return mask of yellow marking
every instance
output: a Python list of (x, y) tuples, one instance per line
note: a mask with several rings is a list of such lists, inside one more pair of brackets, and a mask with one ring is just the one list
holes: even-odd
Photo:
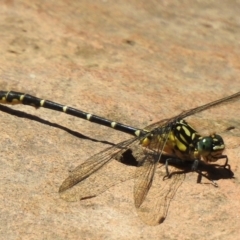
[[(164, 151), (170, 154), (173, 154), (174, 148), (176, 145), (176, 141), (175, 136), (172, 131), (170, 132), (169, 132), (167, 141), (164, 147)], [(166, 138), (166, 134), (162, 134), (164, 135), (160, 135), (158, 136), (158, 140), (160, 143), (164, 143), (162, 142), (166, 139), (163, 138)]]
[(6, 101), (8, 100), (6, 100), (9, 93), (8, 91), (5, 95), (6, 96), (4, 96), (0, 99), (0, 103), (10, 104), (12, 104)]
[(175, 141), (177, 146), (180, 151), (185, 152), (187, 148), (186, 145), (185, 145), (180, 141), (178, 140), (180, 139), (175, 138)]
[(196, 135), (196, 133), (192, 133), (191, 139), (194, 140)]
[(188, 143), (182, 134), (180, 134), (180, 138), (186, 143)]
[(186, 125), (184, 120), (183, 119), (178, 122), (181, 124), (182, 124)]
[(63, 112), (66, 113), (68, 108), (68, 106), (63, 106)]
[(116, 128), (114, 127), (118, 124), (115, 122), (111, 122), (111, 127), (114, 128)]
[(6, 97), (2, 97), (0, 100), (0, 103), (6, 103)]
[(18, 99), (12, 99), (12, 101), (11, 102), (7, 100), (7, 95), (5, 96), (0, 99), (0, 103), (8, 104), (13, 105), (21, 103), (22, 102)]
[(212, 149), (215, 151), (216, 150), (223, 150), (225, 147), (225, 145), (218, 145), (220, 146), (216, 146)]
[(181, 130), (181, 126), (177, 126), (176, 130), (177, 129), (179, 132)]
[(89, 119), (89, 122), (92, 116), (92, 114), (87, 114), (86, 118), (87, 118), (88, 121)]
[(143, 139), (142, 142), (142, 146), (147, 147), (150, 143), (151, 142), (149, 138), (147, 137)]
[(171, 131), (168, 136), (168, 139), (172, 142), (174, 143), (175, 141), (175, 136), (172, 131)]
[(19, 100), (20, 99), (12, 99), (12, 102), (9, 102), (9, 104), (13, 105), (21, 103)]
[(45, 102), (46, 101), (42, 99), (40, 102), (40, 106), (43, 107)]
[(182, 126), (182, 127), (186, 135), (189, 136), (191, 135), (191, 133), (187, 127), (183, 125)]
[(22, 94), (20, 97), (20, 101), (22, 102), (24, 100), (25, 94)]
[(5, 96), (6, 100), (10, 92), (9, 90)]
[(137, 130), (133, 133), (138, 137), (139, 137), (141, 133), (141, 131), (139, 130)]
[(199, 159), (200, 157), (200, 155), (198, 151), (197, 150), (193, 152), (195, 153), (193, 154), (195, 159)]

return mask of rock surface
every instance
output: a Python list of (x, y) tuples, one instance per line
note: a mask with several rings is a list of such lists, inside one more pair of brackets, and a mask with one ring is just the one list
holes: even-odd
[[(240, 5), (238, 1), (124, 1), (103, 0), (99, 1), (19, 1), (7, 0), (0, 3), (0, 89), (24, 92), (46, 99), (69, 105), (110, 119), (141, 128), (161, 119), (173, 116), (183, 111), (240, 91)], [(166, 221), (158, 226), (150, 227), (141, 222), (134, 207), (133, 196), (133, 180), (127, 181), (110, 189), (98, 197), (79, 202), (65, 202), (59, 197), (58, 188), (71, 170), (92, 155), (109, 146), (100, 142), (118, 143), (129, 137), (125, 134), (60, 113), (44, 109), (37, 109), (21, 105), (6, 107), (0, 106), (1, 125), (0, 176), (0, 239), (238, 239), (240, 226), (240, 171), (239, 167), (240, 153), (240, 110), (238, 101), (202, 113), (197, 116), (198, 126), (212, 124), (218, 129), (235, 128), (223, 133), (227, 147), (226, 151), (234, 176), (233, 180), (220, 178), (217, 182), (219, 187), (215, 189), (206, 179), (202, 179), (202, 184), (196, 184), (197, 173), (188, 173), (171, 203)]]

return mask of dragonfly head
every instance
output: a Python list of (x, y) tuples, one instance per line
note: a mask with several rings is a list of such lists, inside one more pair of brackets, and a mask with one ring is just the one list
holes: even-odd
[(214, 162), (218, 160), (222, 155), (222, 153), (225, 147), (224, 142), (221, 136), (216, 134), (212, 134), (212, 135), (205, 137), (200, 138), (197, 145), (197, 149), (199, 154), (208, 162)]

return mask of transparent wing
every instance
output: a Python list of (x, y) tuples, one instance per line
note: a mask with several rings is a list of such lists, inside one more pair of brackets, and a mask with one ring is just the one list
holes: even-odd
[[(162, 120), (161, 120), (157, 122), (151, 124), (144, 128), (144, 130), (151, 131), (154, 129), (162, 127), (164, 127), (164, 124), (165, 126), (167, 122), (171, 121), (171, 119), (164, 119)], [(175, 118), (172, 118), (173, 121)]]
[[(152, 142), (150, 145), (151, 149), (145, 149), (145, 157), (140, 160), (136, 171), (134, 189), (134, 196), (135, 208), (139, 208), (145, 200), (152, 185), (153, 180), (157, 165), (160, 162), (164, 147), (167, 141), (169, 133), (171, 129), (170, 127), (164, 127), (164, 129), (156, 129), (156, 131), (152, 137), (153, 144)], [(161, 133), (161, 137), (157, 135)], [(166, 176), (166, 172), (165, 170), (165, 174)]]
[(215, 107), (220, 105), (231, 103), (240, 99), (240, 92), (238, 92), (234, 94), (217, 100), (203, 105), (186, 111), (184, 111), (180, 114), (175, 117), (176, 118), (185, 118), (194, 114), (207, 110), (207, 109)]
[(163, 125), (164, 124), (169, 123), (173, 123), (178, 120), (181, 119), (188, 117), (197, 113), (199, 113), (206, 110), (210, 108), (213, 108), (220, 105), (223, 105), (237, 101), (240, 99), (240, 92), (238, 92), (230, 96), (225, 97), (215, 101), (205, 104), (201, 106), (184, 111), (181, 113), (173, 117), (168, 119), (164, 119), (154, 123), (145, 128), (145, 129), (149, 131), (153, 130), (153, 129)]
[[(127, 150), (126, 148), (134, 144), (138, 138), (133, 138), (126, 141), (120, 143), (115, 146), (110, 147), (95, 155), (91, 157), (83, 163), (75, 168), (70, 174), (68, 178), (65, 179), (59, 189), (60, 196), (65, 200), (70, 201), (77, 201), (82, 199), (96, 196), (103, 192), (112, 186), (116, 184), (126, 180), (134, 177), (134, 175), (131, 168), (126, 169), (125, 165), (125, 171), (120, 171), (121, 164), (116, 161), (115, 169), (109, 164), (117, 155)], [(118, 168), (116, 172), (116, 167)]]
[(149, 225), (157, 225), (163, 222), (167, 215), (168, 210), (170, 203), (174, 196), (179, 186), (181, 185), (185, 178), (185, 174), (181, 171), (173, 166), (169, 166), (169, 169), (171, 177), (163, 179), (166, 174), (165, 164), (159, 164), (156, 168), (151, 187), (145, 199), (141, 205), (135, 203), (136, 208), (139, 216), (142, 220), (144, 222)]
[(156, 165), (156, 159), (150, 155), (146, 155), (139, 164), (136, 170), (135, 176), (134, 193), (134, 199), (135, 207), (138, 208), (139, 208), (144, 201), (145, 200), (150, 188), (151, 188), (153, 179), (155, 173)]
[[(142, 162), (145, 157), (146, 151), (144, 154), (140, 145), (141, 144), (136, 145), (140, 139), (136, 137), (120, 143), (115, 146), (110, 147), (95, 155), (91, 157), (83, 163), (75, 168), (70, 174), (68, 178), (66, 178), (62, 184), (59, 189), (60, 196), (65, 200), (70, 201), (75, 201), (96, 196), (100, 194), (112, 186), (129, 179), (134, 178), (134, 174), (132, 173), (132, 169), (125, 167), (124, 174), (120, 173), (119, 169), (121, 168), (121, 164), (117, 167), (118, 171), (116, 171), (116, 167), (112, 170), (112, 166), (108, 164), (119, 155), (123, 153), (130, 148), (135, 144), (139, 153), (137, 155), (137, 161)], [(159, 142), (155, 144), (159, 147)], [(152, 176), (154, 175), (154, 171), (152, 171)], [(139, 152), (139, 146), (141, 150)], [(126, 173), (129, 171), (131, 173)], [(159, 130), (160, 128), (158, 124)], [(156, 161), (154, 164), (156, 165)]]

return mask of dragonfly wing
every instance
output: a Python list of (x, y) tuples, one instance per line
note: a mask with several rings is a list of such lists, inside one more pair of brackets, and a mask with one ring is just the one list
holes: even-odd
[(156, 128), (162, 127), (171, 119), (165, 119), (161, 120), (157, 122), (151, 124), (144, 128), (144, 130), (151, 131)]
[[(156, 225), (160, 223), (165, 219), (168, 207), (171, 199), (176, 191), (177, 188), (181, 182), (181, 177), (174, 174), (170, 179), (163, 181), (163, 179), (166, 175), (166, 171), (165, 164), (161, 164), (161, 158), (164, 148), (167, 143), (168, 138), (171, 131), (171, 123), (168, 119), (156, 124), (160, 124), (157, 129), (152, 130), (153, 134), (152, 139), (153, 143), (150, 143), (150, 149), (145, 149), (145, 157), (140, 161), (138, 166), (136, 170), (135, 182), (134, 187), (134, 196), (135, 206), (141, 219), (149, 225)], [(172, 168), (167, 169), (170, 170), (174, 170), (173, 166)], [(154, 123), (150, 128), (155, 127)], [(160, 165), (162, 167), (157, 167)]]
[[(126, 151), (126, 147), (130, 146), (136, 142), (137, 138), (133, 138), (126, 141), (120, 143), (115, 146), (110, 147), (95, 155), (90, 158), (83, 163), (76, 167), (70, 174), (63, 182), (59, 189), (60, 196), (65, 200), (70, 201), (75, 201), (96, 196), (108, 189), (110, 187), (118, 183), (134, 177), (134, 175), (129, 174), (120, 174), (118, 168), (118, 171), (114, 170), (110, 170), (111, 168), (109, 164), (116, 156), (122, 152)], [(120, 168), (121, 163), (117, 163), (115, 164), (120, 165), (116, 167)], [(129, 168), (130, 173), (132, 168)], [(116, 172), (116, 174), (112, 173)], [(126, 173), (126, 167), (125, 170)]]
[(134, 197), (135, 207), (138, 208), (141, 206), (145, 199), (152, 184), (153, 179), (157, 164), (160, 161), (163, 150), (164, 147), (167, 141), (170, 130), (170, 129), (165, 128), (162, 133), (162, 140), (160, 141), (157, 140), (158, 136), (157, 135), (153, 137), (152, 136), (153, 143), (150, 143), (151, 149), (147, 148), (143, 150), (145, 155), (139, 162), (136, 171), (134, 189)]
[(141, 161), (136, 170), (135, 176), (134, 193), (134, 198), (135, 208), (139, 208), (144, 201), (151, 187), (154, 175), (157, 162), (157, 156), (152, 155), (148, 154)]
[(154, 180), (152, 181), (151, 188), (145, 198), (142, 204), (136, 206), (138, 214), (142, 221), (149, 225), (157, 225), (161, 223), (165, 220), (171, 200), (172, 200), (179, 186), (181, 185), (185, 178), (185, 174), (181, 172), (176, 168), (172, 166), (169, 166), (169, 169), (171, 177), (163, 179), (166, 174), (165, 164), (159, 164), (156, 168), (154, 176)]
[(162, 152), (167, 140), (169, 132), (166, 128), (163, 130), (162, 141), (157, 141), (158, 135), (152, 136), (152, 143), (149, 144), (150, 148), (145, 148), (144, 151), (145, 156), (139, 160), (137, 169), (136, 170), (135, 178), (134, 191), (134, 196), (135, 208), (139, 208), (144, 201), (152, 184), (153, 179), (156, 167), (158, 162), (160, 161)]

